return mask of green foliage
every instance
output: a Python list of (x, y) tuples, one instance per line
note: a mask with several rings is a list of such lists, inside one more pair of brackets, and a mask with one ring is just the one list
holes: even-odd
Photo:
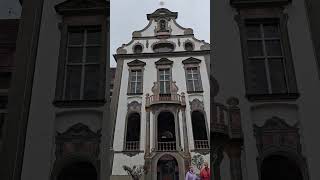
[(196, 166), (199, 171), (200, 171), (204, 162), (204, 159), (202, 155), (198, 154), (197, 154), (193, 156), (191, 160), (192, 165)]

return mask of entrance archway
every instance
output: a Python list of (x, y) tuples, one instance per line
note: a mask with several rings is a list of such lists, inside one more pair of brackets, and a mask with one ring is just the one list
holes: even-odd
[(157, 165), (157, 180), (179, 180), (179, 169), (177, 160), (172, 156), (170, 155), (164, 155), (158, 160)]
[(304, 180), (303, 177), (300, 167), (295, 162), (284, 156), (278, 155), (272, 155), (264, 159), (261, 165), (261, 180), (287, 180), (285, 179), (292, 180)]
[(87, 162), (77, 162), (75, 163), (69, 164), (69, 165), (63, 168), (57, 177), (57, 180), (97, 180), (97, 172), (95, 168), (91, 163)]

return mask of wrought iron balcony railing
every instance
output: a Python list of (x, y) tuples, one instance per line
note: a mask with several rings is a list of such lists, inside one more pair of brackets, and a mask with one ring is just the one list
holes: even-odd
[(172, 141), (168, 142), (158, 142), (158, 145), (157, 150), (160, 151), (176, 151), (176, 143), (175, 141)]
[(160, 82), (154, 82), (154, 85), (152, 89), (153, 94), (151, 95), (147, 94), (146, 97), (146, 105), (147, 107), (154, 104), (165, 103), (174, 103), (182, 105), (185, 105), (185, 96), (183, 92), (182, 91), (181, 95), (177, 94), (178, 90), (178, 88), (175, 83), (175, 81), (172, 81), (170, 85), (170, 92), (165, 94), (160, 92), (159, 83)]
[(138, 151), (140, 147), (140, 141), (127, 141), (125, 144), (125, 150), (128, 151)]
[(194, 141), (195, 145), (195, 149), (201, 150), (204, 149), (209, 149), (210, 148), (209, 145), (209, 141), (207, 140), (196, 140)]

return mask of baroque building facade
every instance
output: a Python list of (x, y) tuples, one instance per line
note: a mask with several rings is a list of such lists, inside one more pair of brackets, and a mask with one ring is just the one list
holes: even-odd
[(114, 56), (117, 62), (117, 67), (114, 85), (111, 109), (111, 117), (115, 123), (113, 147), (114, 155), (111, 179), (128, 179), (127, 172), (123, 169), (123, 165), (132, 167), (142, 165), (146, 171), (144, 179), (156, 180), (163, 179), (182, 180), (191, 163), (191, 158), (196, 154), (201, 154), (206, 161), (210, 161), (209, 146), (210, 112), (209, 70), (210, 45), (195, 38), (192, 29), (181, 27), (176, 21), (178, 13), (169, 11), (163, 7), (146, 16), (150, 23), (142, 30), (133, 32), (131, 42), (122, 45)]
[[(296, 0), (259, 1), (255, 0), (226, 0), (213, 2), (213, 40), (214, 50), (211, 67), (211, 85), (213, 104), (211, 131), (212, 145), (215, 152), (210, 155), (217, 158), (212, 159), (213, 179), (218, 180), (228, 179), (235, 180), (254, 180), (258, 179), (263, 180), (271, 179), (276, 180), (284, 179), (305, 180), (319, 179), (320, 175), (317, 166), (319, 159), (319, 144), (314, 142), (314, 138), (319, 136), (317, 117), (319, 102), (319, 84), (317, 58), (318, 50), (314, 48), (311, 37), (315, 37), (314, 42), (317, 46), (317, 35), (311, 36), (318, 28), (315, 22), (315, 9), (305, 2), (312, 1)], [(231, 121), (224, 117), (230, 112), (227, 107), (230, 102), (237, 107), (236, 121)], [(241, 127), (239, 133), (234, 136), (235, 131), (231, 131), (233, 122), (237, 122), (235, 127)], [(234, 117), (230, 113), (229, 117)]]

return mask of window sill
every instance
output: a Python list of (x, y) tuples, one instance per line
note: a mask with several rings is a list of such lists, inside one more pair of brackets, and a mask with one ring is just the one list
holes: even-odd
[(62, 108), (69, 108), (86, 107), (100, 107), (105, 105), (106, 101), (105, 99), (97, 99), (95, 100), (56, 100), (52, 103), (57, 107)]
[(202, 90), (199, 91), (187, 91), (188, 94), (201, 93), (205, 92)]
[(143, 93), (127, 93), (128, 96), (141, 95), (143, 95)]
[(299, 98), (300, 94), (298, 93), (287, 93), (285, 94), (246, 94), (246, 98), (247, 97), (249, 101), (270, 101), (287, 100), (295, 100)]

